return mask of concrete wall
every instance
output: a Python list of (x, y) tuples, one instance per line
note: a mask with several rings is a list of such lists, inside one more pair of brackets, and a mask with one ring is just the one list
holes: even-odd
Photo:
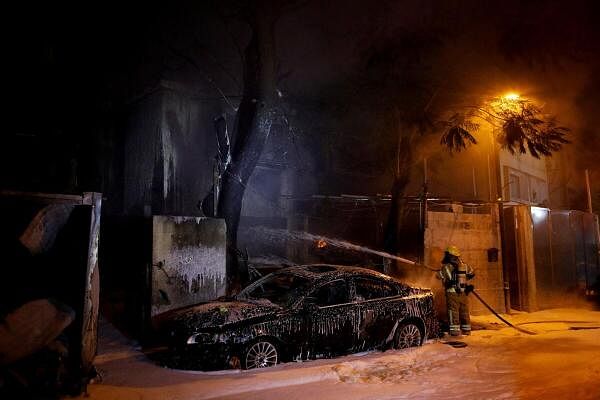
[(152, 300), (151, 315), (153, 316), (172, 309), (214, 299), (225, 294), (226, 284), (226, 229), (224, 220), (208, 218), (188, 217), (153, 216), (153, 239), (151, 279), (152, 283)]
[[(439, 266), (445, 248), (450, 245), (456, 245), (461, 251), (463, 260), (475, 269), (476, 276), (472, 282), (480, 295), (495, 309), (502, 310), (504, 303), (502, 271), (502, 259), (499, 251), (498, 261), (488, 261), (488, 249), (493, 248), (500, 249), (500, 244), (497, 209), (495, 205), (490, 206), (486, 205), (481, 206), (481, 213), (473, 214), (465, 213), (462, 206), (454, 204), (449, 212), (430, 211), (427, 215), (428, 220), (425, 235), (425, 252), (424, 256), (426, 265)], [(473, 297), (471, 303), (472, 312), (476, 314), (489, 312)], [(440, 282), (437, 299), (444, 297)]]
[(163, 82), (156, 89), (139, 100), (132, 105), (122, 129), (123, 153), (115, 156), (121, 160), (115, 160), (115, 171), (123, 170), (123, 181), (115, 182), (108, 199), (109, 203), (122, 201), (121, 205), (111, 204), (111, 213), (124, 215), (147, 216), (160, 214), (181, 215), (202, 215), (196, 205), (210, 190), (213, 179), (213, 167), (217, 150), (213, 119), (223, 113), (220, 101), (212, 99), (203, 100), (175, 87), (173, 83)]

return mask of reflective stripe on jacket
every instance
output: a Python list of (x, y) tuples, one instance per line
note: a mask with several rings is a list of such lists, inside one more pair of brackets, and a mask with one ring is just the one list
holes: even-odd
[(462, 293), (464, 290), (466, 285), (466, 281), (472, 279), (474, 275), (473, 269), (467, 264), (459, 260), (459, 264), (457, 265), (450, 263), (443, 264), (438, 274), (438, 276), (442, 281), (447, 292), (454, 293)]

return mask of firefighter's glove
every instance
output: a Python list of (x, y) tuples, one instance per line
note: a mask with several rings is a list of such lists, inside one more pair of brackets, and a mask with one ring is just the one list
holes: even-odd
[(473, 291), (474, 291), (474, 285), (466, 285), (465, 290), (465, 294), (467, 294), (467, 295)]

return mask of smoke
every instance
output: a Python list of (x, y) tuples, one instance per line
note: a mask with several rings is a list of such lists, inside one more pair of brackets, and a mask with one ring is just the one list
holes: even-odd
[[(392, 179), (395, 130), (381, 122), (390, 118), (379, 106), (385, 102), (386, 87), (373, 87), (368, 79), (360, 79), (368, 63), (364, 55), (379, 48), (379, 57), (372, 62), (378, 68), (371, 75), (392, 78), (383, 80), (403, 94), (390, 101), (402, 113), (413, 104), (426, 104), (433, 117), (467, 106), (481, 106), (488, 99), (513, 91), (543, 107), (544, 112), (556, 116), (559, 122), (572, 130), (570, 145), (553, 158), (566, 158), (561, 164), (570, 168), (565, 175), (551, 178), (571, 180), (570, 185), (579, 189), (580, 168), (592, 165), (600, 142), (595, 136), (600, 79), (597, 45), (598, 25), (591, 17), (595, 4), (547, 2), (542, 4), (509, 0), (497, 5), (473, 0), (457, 3), (433, 0), (387, 2), (366, 11), (362, 6), (333, 1), (326, 7), (309, 5), (299, 15), (287, 17), (279, 32), (280, 39), (290, 46), (284, 46), (282, 63), (295, 71), (286, 84), (290, 90), (316, 100), (320, 114), (310, 119), (303, 110), (299, 115), (310, 121), (319, 120), (309, 129), (315, 140), (315, 153), (324, 152), (323, 140), (336, 143), (323, 155), (325, 167), (335, 165), (336, 179), (323, 185), (323, 190), (342, 193), (389, 192)], [(443, 157), (438, 134), (423, 136), (419, 154), (415, 154), (408, 195), (418, 195), (423, 188), (423, 158)], [(457, 161), (452, 169), (437, 168), (433, 160), (428, 166), (434, 194), (444, 196), (452, 194), (457, 188), (445, 189), (443, 183), (464, 166)], [(478, 196), (473, 196), (471, 173), (458, 186), (469, 188), (459, 198), (491, 199), (485, 179), (477, 183)], [(315, 22), (310, 28), (297, 28), (307, 18)], [(412, 96), (416, 84), (425, 94)], [(357, 184), (355, 176), (371, 175)], [(311, 58), (297, 48), (312, 50)], [(307, 49), (306, 36), (320, 40), (313, 40)], [(351, 178), (339, 171), (351, 171)], [(425, 40), (425, 45), (419, 47), (420, 39)], [(483, 151), (481, 144), (474, 151)]]

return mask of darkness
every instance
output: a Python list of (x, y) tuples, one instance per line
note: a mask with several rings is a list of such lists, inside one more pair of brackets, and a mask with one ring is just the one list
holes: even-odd
[(11, 100), (8, 104), (9, 123), (6, 132), (12, 150), (5, 152), (3, 174), (3, 179), (16, 188), (40, 191), (59, 191), (98, 188), (100, 179), (95, 160), (101, 155), (102, 137), (95, 137), (94, 126), (105, 121), (117, 94), (113, 88), (124, 86), (118, 64), (124, 71), (134, 58), (119, 43), (127, 43), (135, 53), (139, 47), (124, 29), (126, 18), (119, 21), (117, 10), (76, 10), (67, 6), (63, 8), (41, 6), (14, 11), (12, 21), (14, 34), (8, 48), (9, 79), (7, 83)]
[[(365, 2), (308, 2), (299, 4), (279, 19), (276, 30), (280, 77), (279, 85), (302, 133), (318, 141), (317, 163), (327, 162), (327, 151), (338, 153), (344, 168), (359, 174), (372, 168), (376, 176), (385, 170), (369, 161), (380, 152), (377, 140), (366, 153), (348, 155), (353, 162), (345, 161), (344, 146), (327, 150), (321, 139), (347, 142), (357, 148), (378, 131), (377, 111), (369, 110), (361, 102), (372, 97), (365, 79), (365, 61), (373, 51), (385, 50), (376, 74), (407, 56), (420, 58), (414, 66), (427, 69), (427, 83), (444, 86), (436, 101), (448, 101), (459, 92), (472, 96), (511, 86), (522, 89), (523, 93), (542, 98), (548, 109), (572, 129), (578, 139), (572, 147), (584, 157), (577, 157), (578, 168), (595, 168), (589, 160), (595, 154), (598, 54), (597, 4), (593, 1), (559, 2), (478, 2), (426, 1), (384, 2), (373, 8)], [(24, 6), (7, 12), (6, 59), (6, 109), (1, 183), (6, 188), (55, 192), (93, 190), (106, 192), (107, 166), (118, 145), (118, 121), (131, 102), (162, 79), (177, 80), (192, 88), (202, 87), (210, 96), (219, 97), (216, 86), (232, 97), (240, 92), (241, 74), (238, 47), (243, 49), (249, 30), (240, 20), (227, 14), (236, 2), (208, 2), (179, 2), (167, 5), (131, 4), (56, 5)], [(418, 48), (404, 48), (398, 55), (384, 47), (395, 46), (399, 36), (421, 38), (412, 42)], [(200, 60), (202, 71), (193, 68), (179, 55), (190, 54)], [(342, 182), (339, 191), (360, 192), (361, 188)], [(427, 37), (436, 42), (433, 48), (427, 48)], [(382, 191), (388, 185), (382, 182), (376, 189)]]
[(54, 5), (24, 6), (6, 13), (9, 23), (5, 55), (7, 70), (8, 120), (3, 134), (9, 145), (4, 146), (2, 181), (4, 187), (38, 191), (102, 191), (105, 166), (115, 140), (115, 125), (131, 101), (174, 71), (179, 72), (181, 61), (176, 61), (167, 44), (177, 41), (184, 49), (192, 40), (180, 41), (176, 38), (191, 26), (203, 23), (198, 16), (205, 12), (199, 9), (187, 13), (188, 6), (161, 8), (145, 4), (112, 4), (109, 2), (74, 6), (70, 4)]

